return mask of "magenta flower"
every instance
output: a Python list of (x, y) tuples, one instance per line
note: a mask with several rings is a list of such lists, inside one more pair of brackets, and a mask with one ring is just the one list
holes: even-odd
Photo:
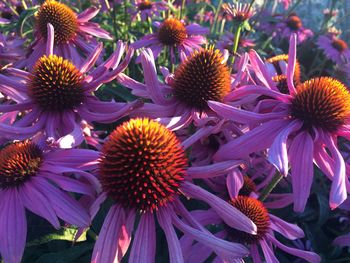
[[(341, 136), (350, 139), (348, 121), (350, 110), (350, 94), (346, 87), (338, 80), (328, 77), (313, 78), (301, 84), (295, 89), (293, 79), (296, 60), (296, 37), (294, 33), (291, 38), (287, 70), (287, 85), (289, 90), (289, 94), (284, 94), (279, 91), (268, 73), (264, 64), (257, 54), (253, 57), (252, 69), (264, 82), (266, 86), (249, 85), (241, 87), (233, 92), (231, 99), (237, 100), (250, 95), (260, 96), (265, 94), (269, 99), (262, 99), (254, 113), (217, 102), (209, 102), (209, 106), (220, 115), (231, 120), (257, 126), (236, 139), (221, 147), (213, 158), (220, 161), (246, 157), (251, 153), (269, 148), (268, 159), (283, 175), (287, 176), (290, 163), (294, 202), (294, 210), (299, 212), (303, 211), (310, 192), (313, 176), (313, 163), (314, 161), (332, 182), (329, 203), (332, 210), (340, 205), (347, 197), (346, 183), (348, 183), (344, 160), (337, 146), (337, 137)], [(259, 107), (266, 112), (259, 114)]]
[(16, 69), (9, 68), (2, 71), (0, 75), (0, 91), (16, 104), (0, 105), (0, 112), (25, 111), (24, 116), (12, 125), (0, 124), (0, 136), (10, 139), (21, 139), (28, 138), (40, 131), (44, 131), (47, 137), (58, 139), (59, 146), (65, 148), (80, 144), (83, 139), (83, 128), (86, 128), (86, 123), (96, 122), (111, 123), (126, 115), (135, 107), (141, 104), (139, 100), (129, 104), (101, 101), (93, 94), (101, 85), (112, 80), (127, 67), (133, 53), (132, 49), (128, 50), (125, 60), (120, 63), (122, 55), (126, 47), (122, 42), (118, 42), (117, 49), (107, 61), (90, 71), (102, 51), (101, 43), (90, 56), (80, 67), (76, 67), (68, 60), (53, 54), (53, 27), (48, 24), (49, 39), (46, 54), (38, 60), (32, 73)]
[[(232, 228), (226, 225), (218, 218), (215, 212), (210, 209), (206, 211), (198, 210), (191, 213), (195, 219), (205, 226), (213, 224), (218, 225), (222, 225), (223, 229), (215, 234), (215, 236), (229, 240), (233, 242), (238, 242), (244, 244), (249, 247), (250, 255), (254, 262), (261, 262), (259, 248), (260, 247), (267, 262), (279, 262), (274, 253), (274, 246), (294, 256), (299, 257), (309, 262), (315, 263), (320, 262), (321, 258), (315, 253), (294, 248), (289, 247), (283, 244), (274, 236), (274, 231), (288, 239), (293, 240), (304, 237), (303, 231), (296, 225), (288, 223), (281, 219), (269, 213), (262, 202), (252, 197), (240, 195), (236, 195), (228, 203), (249, 217), (257, 226), (258, 230), (257, 235), (252, 235)], [(186, 258), (187, 262), (205, 262), (211, 255), (213, 251), (205, 247), (200, 242), (192, 246), (191, 237), (185, 235), (180, 241), (184, 248)]]
[(227, 15), (231, 17), (232, 20), (240, 22), (243, 22), (249, 19), (253, 14), (250, 4), (245, 3), (245, 4), (239, 2), (235, 4), (227, 4), (223, 5), (223, 8)]
[[(184, 148), (174, 134), (160, 123), (147, 119), (133, 119), (122, 124), (113, 131), (103, 146), (99, 170), (99, 178), (104, 192), (93, 205), (93, 214), (97, 212), (99, 205), (108, 197), (114, 201), (114, 205), (110, 209), (101, 230), (93, 251), (92, 262), (108, 263), (120, 261), (130, 246), (131, 236), (137, 216), (140, 219), (134, 237), (128, 262), (154, 262), (156, 241), (155, 224), (155, 215), (165, 234), (168, 244), (170, 262), (184, 262), (183, 256), (179, 241), (174, 227), (210, 248), (221, 258), (240, 258), (246, 255), (248, 251), (244, 246), (219, 239), (212, 235), (193, 218), (180, 201), (179, 195), (183, 194), (188, 198), (194, 198), (206, 202), (217, 213), (219, 218), (232, 227), (248, 233), (255, 234), (256, 227), (249, 219), (236, 209), (214, 195), (186, 180), (187, 175), (191, 177), (200, 174), (204, 176), (212, 177), (224, 174), (237, 166), (240, 162), (232, 161), (199, 167), (188, 167)], [(188, 140), (195, 141), (191, 136)], [(191, 145), (187, 143), (187, 148)]]
[(164, 11), (168, 9), (167, 4), (167, 3), (163, 1), (155, 2), (157, 1), (141, 0), (134, 0), (132, 3), (133, 7), (134, 7), (132, 11), (131, 10), (132, 20), (134, 20), (139, 14), (140, 16), (142, 21), (146, 21), (148, 18), (152, 18), (154, 16), (158, 17), (160, 16), (160, 12)]
[[(226, 64), (228, 54), (222, 55), (219, 50), (209, 49), (203, 49), (199, 51), (195, 51), (191, 56), (187, 57), (183, 56), (183, 62), (179, 65), (174, 74), (170, 74), (168, 70), (164, 68), (161, 69), (166, 81), (167, 86), (159, 82), (152, 52), (149, 49), (141, 53), (141, 61), (144, 72), (145, 84), (140, 83), (123, 74), (118, 75), (118, 81), (123, 85), (131, 89), (133, 94), (144, 98), (151, 99), (153, 103), (147, 103), (141, 108), (133, 112), (134, 116), (147, 116), (151, 118), (156, 119), (172, 130), (179, 129), (187, 125), (193, 121), (198, 125), (203, 124), (211, 119), (217, 120), (217, 115), (208, 108), (207, 104), (208, 100), (222, 101), (236, 85), (239, 79), (238, 76), (234, 82), (231, 77), (229, 69)], [(246, 68), (243, 64), (241, 68)]]
[(187, 56), (195, 49), (199, 49), (201, 45), (206, 43), (206, 39), (203, 35), (207, 34), (209, 30), (197, 24), (193, 24), (185, 26), (183, 21), (170, 17), (163, 21), (163, 23), (158, 22), (154, 22), (154, 24), (157, 28), (157, 32), (145, 36), (141, 39), (131, 44), (131, 47), (138, 49), (142, 47), (148, 47), (152, 50), (154, 58), (157, 58), (161, 52), (165, 47), (169, 47), (171, 55), (172, 60), (176, 59), (175, 58), (175, 48), (179, 53), (184, 51)]
[(329, 35), (324, 35), (319, 37), (317, 43), (317, 44), (323, 51), (327, 58), (331, 60), (335, 63), (337, 64), (341, 64), (346, 63), (350, 61), (350, 51), (346, 42), (338, 38), (333, 34), (327, 34)]
[(62, 3), (51, 0), (46, 0), (41, 6), (36, 16), (36, 24), (34, 29), (35, 41), (31, 44), (30, 49), (31, 51), (27, 59), (25, 59), (18, 67), (25, 67), (32, 69), (39, 58), (45, 54), (45, 48), (49, 34), (47, 27), (47, 23), (53, 25), (55, 32), (54, 53), (61, 57), (68, 58), (77, 66), (81, 66), (89, 55), (97, 48), (98, 44), (94, 37), (98, 37), (111, 40), (112, 38), (109, 33), (104, 30), (96, 23), (89, 22), (89, 20), (96, 16), (98, 14), (99, 10), (93, 7), (86, 9), (85, 11), (78, 15), (72, 11), (69, 7)]
[(297, 40), (299, 44), (303, 42), (312, 36), (313, 36), (313, 32), (309, 29), (304, 28), (303, 24), (301, 20), (297, 15), (293, 14), (290, 14), (285, 20), (281, 22), (277, 25), (279, 32), (277, 36), (281, 38), (288, 39), (294, 32), (297, 36)]
[[(0, 253), (5, 262), (20, 263), (26, 243), (27, 225), (25, 211), (28, 210), (49, 221), (56, 230), (60, 228), (59, 218), (68, 223), (80, 227), (88, 227), (90, 223), (90, 217), (87, 211), (68, 192), (72, 192), (90, 196), (93, 199), (95, 195), (95, 189), (98, 185), (97, 179), (85, 170), (95, 169), (98, 156), (97, 152), (88, 150), (78, 149), (63, 150), (59, 149), (50, 149), (43, 143), (29, 140), (25, 140), (5, 146), (0, 152), (0, 205), (1, 209), (0, 216)], [(85, 182), (74, 177), (65, 174), (74, 174), (85, 180)]]

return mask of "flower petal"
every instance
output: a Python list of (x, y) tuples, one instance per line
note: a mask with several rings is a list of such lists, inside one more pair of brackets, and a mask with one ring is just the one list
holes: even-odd
[(15, 263), (20, 263), (24, 250), (26, 241), (27, 227), (27, 223), (26, 219), (25, 210), (16, 188), (11, 188), (13, 189), (2, 190), (2, 200), (0, 200), (0, 223), (0, 252), (4, 262)]
[(155, 259), (156, 245), (156, 237), (154, 217), (153, 213), (147, 212), (143, 214), (142, 213), (138, 227), (136, 231), (129, 258), (129, 263), (153, 263)]

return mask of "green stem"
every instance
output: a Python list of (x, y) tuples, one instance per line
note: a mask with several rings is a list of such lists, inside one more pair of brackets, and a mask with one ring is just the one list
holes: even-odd
[(264, 201), (272, 191), (277, 185), (283, 177), (283, 175), (279, 172), (277, 171), (276, 173), (269, 183), (263, 190), (260, 195), (259, 198), (260, 201)]
[(146, 18), (148, 19), (149, 32), (152, 34), (153, 32), (152, 25), (152, 21), (151, 17)]
[(214, 19), (214, 23), (211, 26), (210, 31), (212, 34), (214, 29), (215, 30), (217, 22), (218, 22), (218, 18), (221, 8), (223, 1), (224, 0), (219, 0), (218, 6), (216, 11)]
[(185, 8), (185, 6), (186, 0), (182, 0), (182, 2), (181, 6), (179, 19), (181, 20), (182, 19)]
[(236, 33), (235, 31), (235, 35), (233, 47), (232, 53), (233, 52), (231, 61), (231, 65), (233, 65), (235, 60), (235, 58), (237, 51), (239, 43), (241, 33), (242, 29), (242, 22), (238, 27)]

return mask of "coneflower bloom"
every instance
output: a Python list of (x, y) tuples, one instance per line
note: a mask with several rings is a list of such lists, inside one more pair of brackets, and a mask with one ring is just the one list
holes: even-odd
[[(347, 197), (345, 162), (337, 146), (337, 137), (341, 136), (349, 139), (349, 131), (348, 120), (350, 112), (350, 93), (342, 83), (335, 79), (328, 77), (314, 78), (304, 82), (295, 88), (293, 80), (296, 60), (296, 37), (294, 33), (291, 38), (287, 69), (287, 85), (289, 90), (288, 94), (284, 94), (277, 90), (271, 89), (268, 84), (264, 86), (250, 85), (242, 87), (234, 91), (230, 99), (237, 100), (251, 94), (258, 96), (265, 95), (268, 99), (262, 99), (260, 103), (264, 103), (265, 107), (270, 109), (267, 113), (250, 112), (217, 102), (209, 102), (209, 106), (221, 116), (243, 123), (255, 124), (256, 127), (236, 139), (221, 147), (213, 159), (218, 160), (228, 160), (246, 157), (251, 153), (269, 148), (268, 159), (283, 175), (287, 176), (290, 163), (294, 202), (294, 211), (303, 211), (310, 192), (313, 176), (313, 164), (314, 160), (320, 168), (332, 181), (329, 204), (332, 210), (340, 205)], [(264, 76), (266, 84), (270, 81), (270, 75), (264, 71), (264, 65), (260, 64), (252, 67), (255, 71)]]
[[(251, 196), (241, 195), (237, 195), (230, 199), (228, 203), (249, 217), (258, 227), (257, 235), (252, 235), (232, 228), (224, 224), (211, 209), (206, 211), (198, 210), (191, 213), (193, 217), (205, 226), (213, 225), (222, 226), (222, 230), (216, 231), (215, 236), (234, 242), (245, 244), (250, 249), (250, 256), (254, 262), (261, 262), (261, 258), (258, 247), (260, 246), (264, 255), (266, 262), (279, 262), (274, 253), (274, 246), (292, 255), (299, 257), (309, 262), (315, 263), (320, 262), (321, 258), (315, 253), (290, 247), (283, 244), (274, 236), (274, 231), (288, 239), (293, 240), (304, 237), (303, 231), (296, 225), (288, 223), (274, 215), (270, 214), (262, 202)], [(205, 262), (211, 255), (213, 251), (204, 247), (199, 243), (192, 245), (191, 238), (185, 235), (180, 241), (183, 245), (187, 262)]]
[(84, 63), (85, 59), (90, 55), (98, 45), (98, 43), (94, 37), (97, 37), (111, 40), (112, 38), (108, 32), (104, 30), (96, 23), (89, 22), (89, 20), (96, 16), (100, 10), (94, 7), (90, 7), (80, 14), (77, 14), (65, 4), (51, 0), (46, 0), (40, 7), (35, 17), (35, 26), (34, 28), (35, 40), (30, 47), (30, 52), (28, 58), (23, 61), (19, 66), (31, 69), (35, 64), (39, 58), (45, 54), (45, 47), (47, 44), (48, 34), (47, 23), (53, 25), (55, 32), (54, 53), (62, 57), (70, 59), (75, 65), (80, 66)]
[(79, 68), (68, 60), (53, 54), (53, 27), (48, 23), (49, 39), (46, 54), (39, 59), (31, 73), (17, 69), (9, 68), (2, 71), (0, 75), (0, 91), (17, 104), (0, 105), (0, 112), (25, 111), (25, 115), (11, 126), (0, 123), (0, 137), (11, 139), (21, 139), (28, 138), (40, 131), (44, 131), (47, 137), (57, 138), (60, 147), (72, 147), (81, 143), (83, 139), (83, 121), (88, 123), (95, 122), (110, 123), (129, 113), (133, 107), (140, 105), (140, 101), (129, 103), (121, 103), (101, 101), (93, 94), (101, 85), (112, 80), (127, 67), (133, 53), (132, 49), (128, 50), (125, 60), (120, 63), (122, 55), (126, 47), (122, 42), (118, 42), (117, 49), (107, 61), (90, 71), (102, 51), (102, 43), (98, 46), (88, 59)]
[(206, 39), (203, 35), (207, 34), (209, 31), (208, 29), (197, 24), (184, 25), (184, 22), (172, 17), (165, 19), (162, 23), (158, 22), (154, 22), (154, 25), (157, 29), (155, 33), (144, 36), (143, 38), (131, 44), (131, 47), (138, 49), (142, 47), (148, 47), (152, 50), (154, 58), (157, 58), (161, 52), (163, 50), (167, 47), (169, 47), (171, 55), (171, 59), (174, 60), (175, 58), (175, 51), (176, 49), (179, 53), (184, 52), (188, 55), (195, 49), (199, 49), (201, 45), (206, 43)]
[(337, 37), (333, 34), (327, 34), (329, 35), (324, 35), (319, 37), (317, 43), (317, 44), (323, 51), (323, 52), (327, 58), (338, 64), (342, 64), (346, 63), (350, 61), (350, 51), (346, 42), (343, 40)]
[(227, 58), (227, 53), (224, 55), (217, 50), (210, 48), (193, 52), (189, 57), (183, 57), (183, 61), (177, 68), (174, 74), (170, 74), (167, 69), (162, 68), (162, 72), (165, 78), (167, 85), (160, 83), (157, 76), (155, 62), (151, 50), (146, 50), (141, 53), (141, 61), (144, 72), (145, 84), (139, 83), (123, 74), (118, 75), (118, 79), (121, 84), (131, 89), (133, 94), (152, 100), (153, 104), (147, 103), (141, 108), (133, 113), (137, 116), (143, 115), (156, 119), (171, 129), (178, 129), (187, 125), (193, 121), (198, 123), (207, 117), (217, 115), (211, 111), (207, 105), (207, 100), (223, 101), (224, 98), (238, 82), (231, 79), (230, 70), (226, 64)]
[(236, 209), (214, 195), (186, 180), (186, 176), (200, 173), (204, 176), (215, 174), (219, 175), (238, 165), (236, 161), (225, 162), (201, 167), (188, 167), (185, 149), (175, 135), (164, 126), (153, 120), (136, 118), (126, 122), (117, 127), (111, 134), (103, 146), (99, 169), (99, 179), (102, 185), (103, 193), (93, 205), (95, 214), (101, 202), (108, 197), (114, 201), (114, 205), (110, 209), (101, 230), (93, 252), (92, 262), (101, 262), (106, 263), (120, 261), (127, 251), (130, 244), (131, 235), (137, 215), (140, 217), (130, 252), (129, 262), (154, 262), (156, 241), (155, 224), (155, 215), (164, 232), (168, 243), (169, 255), (169, 262), (184, 262), (180, 244), (174, 226), (182, 232), (189, 234), (193, 239), (203, 243), (214, 251), (222, 258), (239, 258), (247, 254), (247, 250), (243, 246), (216, 238), (194, 220), (179, 199), (181, 193), (188, 197), (199, 199), (209, 204), (218, 214), (220, 218), (231, 226), (245, 232), (254, 234), (256, 229), (254, 224), (249, 219)]
[(236, 3), (238, 4), (228, 4), (224, 5), (224, 9), (229, 17), (230, 15), (232, 19), (233, 20), (239, 22), (243, 22), (249, 19), (253, 14), (250, 4)]
[[(60, 228), (59, 218), (68, 223), (80, 227), (87, 227), (91, 224), (88, 212), (68, 193), (72, 192), (90, 196), (94, 199), (96, 194), (95, 189), (98, 185), (97, 178), (85, 171), (96, 168), (98, 153), (90, 150), (76, 149), (63, 150), (59, 149), (52, 149), (40, 140), (25, 140), (9, 144), (0, 150), (0, 228), (0, 254), (5, 262), (20, 263), (25, 248), (27, 229), (26, 210), (30, 211), (45, 219), (53, 225), (56, 229)], [(66, 174), (75, 174), (85, 181), (79, 180)]]
[(277, 36), (281, 38), (284, 38), (289, 39), (289, 38), (293, 33), (297, 34), (297, 39), (298, 43), (301, 43), (312, 36), (313, 36), (313, 32), (309, 29), (306, 29), (303, 25), (302, 20), (295, 14), (290, 14), (285, 20), (281, 22), (277, 25), (279, 32)]
[(132, 19), (135, 19), (139, 14), (140, 16), (142, 21), (146, 21), (149, 18), (153, 18), (151, 17), (155, 16), (159, 17), (161, 11), (164, 11), (168, 9), (167, 4), (166, 2), (160, 1), (138, 0), (134, 0), (132, 3), (134, 8), (133, 9), (131, 13), (132, 17)]

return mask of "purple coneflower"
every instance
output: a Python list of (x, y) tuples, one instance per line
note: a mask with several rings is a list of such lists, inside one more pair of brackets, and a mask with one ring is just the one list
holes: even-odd
[(224, 98), (231, 90), (236, 85), (238, 78), (234, 81), (231, 77), (229, 68), (226, 64), (227, 58), (227, 52), (224, 56), (220, 51), (209, 48), (194, 52), (188, 57), (183, 56), (183, 62), (179, 65), (174, 74), (170, 74), (167, 69), (162, 68), (162, 72), (165, 78), (167, 85), (160, 83), (157, 76), (155, 62), (151, 50), (146, 50), (141, 53), (141, 60), (144, 72), (145, 84), (139, 83), (123, 74), (118, 75), (118, 79), (121, 84), (131, 89), (133, 94), (146, 98), (151, 99), (153, 103), (147, 103), (141, 108), (133, 113), (137, 116), (143, 115), (156, 119), (171, 129), (178, 129), (187, 125), (193, 121), (199, 123), (208, 116), (216, 116), (207, 105), (207, 100), (223, 101)]
[(313, 32), (309, 29), (304, 28), (303, 24), (300, 18), (295, 14), (291, 14), (283, 21), (277, 24), (279, 25), (277, 25), (279, 32), (278, 37), (288, 39), (294, 32), (297, 36), (297, 39), (298, 43), (301, 43), (308, 39), (309, 37), (313, 36)]
[(223, 6), (223, 7), (226, 12), (228, 16), (231, 16), (232, 20), (239, 22), (243, 22), (249, 19), (253, 14), (250, 4), (236, 3), (238, 4), (227, 4)]
[(326, 35), (320, 36), (318, 39), (317, 44), (323, 51), (327, 58), (331, 60), (335, 63), (337, 64), (341, 64), (346, 63), (350, 61), (350, 51), (346, 42), (343, 40), (337, 37), (333, 34), (328, 34)]
[(45, 131), (47, 137), (57, 138), (60, 147), (72, 147), (81, 143), (83, 139), (83, 131), (84, 121), (88, 123), (95, 122), (110, 123), (129, 113), (133, 107), (139, 105), (141, 101), (136, 101), (129, 104), (101, 101), (93, 94), (101, 85), (112, 80), (127, 67), (133, 53), (132, 49), (128, 50), (125, 60), (120, 63), (122, 55), (126, 47), (122, 42), (118, 42), (117, 49), (107, 61), (90, 71), (102, 51), (102, 43), (97, 47), (91, 55), (81, 66), (77, 67), (68, 60), (53, 54), (53, 27), (48, 23), (49, 40), (46, 54), (37, 61), (31, 73), (17, 69), (9, 68), (2, 71), (0, 75), (0, 91), (17, 104), (0, 105), (0, 112), (25, 111), (25, 115), (11, 126), (0, 123), (0, 136), (10, 139), (21, 139), (28, 138), (40, 131)]
[(36, 23), (34, 28), (35, 40), (30, 47), (31, 51), (27, 59), (26, 59), (18, 66), (23, 67), (32, 68), (40, 57), (45, 54), (45, 48), (49, 33), (47, 27), (49, 23), (54, 27), (55, 32), (54, 53), (65, 58), (72, 59), (73, 63), (79, 66), (84, 63), (84, 61), (94, 50), (98, 45), (98, 43), (94, 37), (98, 37), (111, 40), (112, 38), (108, 32), (104, 30), (96, 23), (89, 22), (89, 20), (96, 16), (99, 11), (96, 7), (91, 7), (78, 15), (65, 4), (51, 0), (46, 0), (41, 6), (35, 16)]
[(160, 1), (159, 2), (146, 0), (134, 0), (132, 3), (134, 7), (132, 13), (131, 12), (132, 18), (133, 19), (135, 19), (139, 14), (140, 16), (142, 21), (146, 21), (149, 18), (153, 18), (151, 17), (155, 16), (159, 17), (161, 11), (164, 11), (168, 9), (167, 4), (166, 2)]
[(103, 225), (93, 252), (92, 262), (108, 263), (120, 261), (130, 246), (131, 234), (138, 215), (140, 219), (134, 237), (130, 252), (129, 263), (154, 262), (156, 241), (155, 222), (155, 216), (165, 234), (168, 243), (169, 255), (169, 262), (180, 263), (184, 261), (179, 241), (174, 226), (182, 232), (209, 247), (222, 258), (239, 258), (246, 255), (248, 251), (243, 246), (216, 238), (200, 225), (190, 214), (179, 199), (180, 194), (204, 201), (216, 211), (219, 217), (229, 225), (242, 231), (254, 234), (256, 228), (249, 219), (236, 209), (214, 195), (186, 180), (186, 177), (200, 174), (204, 177), (223, 174), (237, 166), (240, 162), (234, 161), (226, 162), (200, 167), (188, 167), (185, 149), (177, 138), (175, 134), (159, 123), (148, 119), (142, 119), (136, 118), (124, 123), (117, 127), (110, 135), (103, 147), (99, 170), (99, 177), (104, 192), (97, 200), (93, 206), (96, 214), (99, 205), (108, 197), (116, 203), (111, 207)]
[(161, 52), (166, 46), (170, 48), (171, 59), (174, 60), (175, 58), (175, 49), (177, 49), (179, 53), (184, 52), (188, 55), (195, 49), (199, 49), (201, 45), (206, 43), (206, 39), (203, 35), (208, 33), (209, 30), (197, 24), (185, 25), (184, 22), (172, 17), (165, 19), (162, 23), (158, 22), (154, 22), (154, 24), (157, 28), (157, 32), (145, 36), (141, 39), (131, 44), (131, 48), (132, 47), (136, 49), (143, 47), (148, 47), (152, 50), (154, 58), (157, 58)]
[[(320, 262), (320, 257), (315, 253), (294, 248), (289, 247), (283, 244), (274, 236), (274, 231), (288, 239), (293, 240), (304, 237), (303, 231), (296, 225), (288, 223), (281, 219), (269, 213), (262, 202), (253, 197), (242, 195), (235, 195), (228, 203), (249, 217), (257, 226), (257, 235), (252, 235), (232, 228), (224, 224), (211, 209), (206, 211), (197, 210), (191, 213), (195, 219), (205, 226), (213, 224), (217, 225), (221, 225), (223, 229), (214, 234), (216, 236), (234, 242), (242, 243), (249, 247), (250, 255), (254, 262), (261, 262), (260, 255), (258, 247), (260, 246), (266, 261), (275, 263), (280, 262), (276, 257), (274, 251), (275, 246), (291, 255), (296, 256), (313, 263)], [(185, 235), (180, 241), (184, 248), (186, 258), (188, 262), (205, 262), (211, 255), (213, 251), (198, 243), (194, 245), (190, 241), (190, 237)]]
[(329, 204), (332, 210), (340, 205), (347, 197), (347, 188), (348, 180), (346, 175), (345, 162), (337, 146), (337, 137), (341, 136), (350, 139), (350, 133), (348, 121), (350, 112), (350, 93), (342, 83), (335, 79), (328, 77), (320, 77), (311, 79), (302, 83), (295, 88), (293, 80), (296, 60), (296, 37), (294, 33), (291, 38), (287, 69), (287, 78), (288, 94), (281, 93), (271, 79), (262, 60), (256, 55), (256, 61), (252, 67), (260, 77), (265, 79), (265, 86), (249, 85), (241, 87), (233, 92), (231, 99), (236, 100), (249, 95), (260, 96), (264, 95), (268, 97), (260, 100), (260, 106), (264, 105), (264, 109), (269, 109), (267, 113), (250, 112), (217, 102), (209, 102), (209, 106), (221, 116), (244, 123), (257, 125), (252, 130), (222, 146), (213, 158), (217, 160), (228, 160), (246, 157), (251, 153), (269, 148), (268, 159), (283, 175), (287, 176), (290, 162), (294, 202), (294, 210), (299, 212), (303, 211), (310, 192), (313, 176), (313, 165), (314, 161), (327, 176), (332, 181)]
[[(56, 229), (60, 228), (59, 218), (68, 223), (80, 227), (88, 227), (90, 223), (90, 217), (87, 211), (68, 192), (73, 192), (94, 197), (96, 193), (93, 185), (98, 186), (97, 178), (85, 171), (96, 168), (98, 153), (94, 151), (79, 149), (71, 149), (67, 150), (55, 149), (50, 150), (43, 142), (32, 140), (25, 140), (9, 144), (0, 150), (0, 205), (1, 209), (0, 216), (0, 253), (5, 262), (20, 263), (26, 243), (27, 225), (25, 213), (26, 209), (50, 222)], [(80, 180), (66, 174), (78, 175)]]

